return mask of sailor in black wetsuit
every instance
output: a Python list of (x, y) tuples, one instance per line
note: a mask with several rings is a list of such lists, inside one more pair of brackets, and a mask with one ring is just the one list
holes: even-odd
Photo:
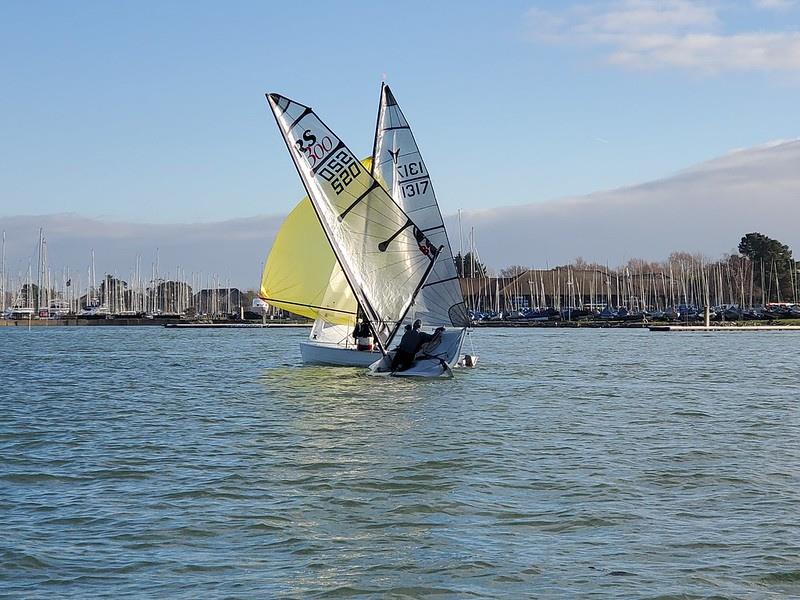
[(413, 328), (409, 325), (406, 325), (405, 331), (393, 358), (391, 368), (392, 372), (406, 370), (412, 365), (416, 354), (422, 344), (431, 339), (431, 335), (420, 331), (421, 326), (421, 322), (418, 318), (414, 323)]
[(371, 351), (373, 347), (372, 331), (370, 325), (361, 318), (358, 318), (357, 323), (351, 336), (355, 339), (358, 351)]

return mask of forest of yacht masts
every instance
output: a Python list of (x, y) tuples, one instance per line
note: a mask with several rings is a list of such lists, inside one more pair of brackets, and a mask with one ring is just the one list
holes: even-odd
[[(736, 255), (714, 261), (699, 255), (673, 253), (664, 263), (633, 259), (617, 269), (577, 259), (571, 264), (553, 268), (535, 269), (519, 266), (505, 268), (496, 276), (488, 273), (479, 260), (472, 230), (469, 236), (469, 251), (465, 257), (460, 251), (455, 261), (468, 307), (478, 313), (571, 308), (593, 310), (603, 307), (622, 308), (632, 312), (646, 311), (657, 312), (677, 307), (722, 307), (755, 308), (777, 303), (800, 304), (800, 286), (796, 262), (759, 261)], [(0, 270), (0, 308), (33, 311), (49, 310), (51, 316), (62, 314), (173, 314), (220, 315), (238, 313), (244, 296), (219, 275), (187, 271), (180, 267), (168, 271), (162, 270), (158, 248), (149, 266), (144, 268), (141, 254), (137, 256), (126, 277), (113, 273), (97, 277), (94, 250), (87, 251), (87, 267), (76, 270), (66, 267), (52, 268), (49, 261), (47, 240), (40, 230), (36, 249), (25, 268), (9, 272), (6, 257), (6, 235), (3, 231)]]
[(8, 272), (6, 261), (6, 235), (3, 231), (0, 271), (0, 303), (2, 307), (20, 311), (48, 311), (56, 315), (89, 313), (94, 314), (184, 314), (188, 312), (210, 315), (232, 314), (239, 311), (242, 300), (239, 290), (231, 287), (229, 277), (226, 281), (218, 275), (187, 271), (177, 266), (174, 271), (166, 272), (161, 268), (158, 249), (148, 270), (142, 269), (142, 256), (138, 255), (127, 277), (123, 278), (116, 273), (103, 275), (98, 282), (96, 270), (94, 250), (89, 251), (87, 268), (76, 270), (66, 266), (54, 270), (49, 264), (47, 240), (40, 230), (35, 256), (28, 263), (24, 271)]
[(784, 265), (774, 262), (753, 261), (745, 257), (733, 256), (716, 261), (683, 253), (675, 253), (662, 264), (632, 259), (627, 265), (613, 269), (603, 265), (587, 263), (579, 259), (572, 264), (553, 268), (537, 269), (516, 266), (504, 270), (495, 278), (479, 268), (475, 270), (475, 277), (467, 277), (463, 286), (470, 308), (476, 312), (518, 311), (524, 309), (566, 308), (593, 309), (604, 307), (625, 308), (630, 311), (665, 311), (672, 307), (732, 306), (751, 308), (777, 303), (798, 303), (800, 292), (796, 267), (792, 261)]

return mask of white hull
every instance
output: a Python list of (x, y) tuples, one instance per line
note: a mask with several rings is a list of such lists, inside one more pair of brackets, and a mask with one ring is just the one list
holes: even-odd
[(346, 348), (336, 344), (308, 342), (300, 342), (300, 348), (302, 357), (304, 364), (311, 364), (335, 366), (368, 367), (382, 356), (379, 351), (360, 351), (353, 348)]
[(466, 330), (451, 330), (443, 335), (440, 345), (431, 350), (431, 354), (418, 354), (412, 366), (405, 370), (391, 372), (391, 360), (393, 353), (379, 359), (370, 366), (369, 374), (381, 376), (436, 378), (453, 378), (452, 368), (460, 366), (464, 358), (461, 354), (462, 345), (466, 334)]
[(430, 378), (453, 378), (453, 373), (451, 367), (447, 362), (443, 361), (427, 359), (416, 360), (412, 367), (402, 371), (391, 372), (391, 358), (385, 357), (380, 359), (371, 365), (369, 374), (376, 376), (407, 377)]

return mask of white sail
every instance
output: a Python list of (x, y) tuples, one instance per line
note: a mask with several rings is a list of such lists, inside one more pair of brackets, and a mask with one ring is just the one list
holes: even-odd
[(455, 267), (452, 251), (427, 168), (424, 163), (410, 127), (388, 86), (383, 85), (376, 129), (372, 171), (373, 176), (384, 188), (392, 193), (394, 199), (423, 232), (435, 247), (443, 249), (438, 253), (433, 271), (423, 287), (409, 314), (413, 318), (419, 318), (427, 325), (469, 327), (469, 318)]
[(362, 310), (376, 333), (379, 344), (384, 348), (389, 344), (418, 293), (434, 266), (439, 250), (370, 174), (344, 144), (315, 114), (312, 109), (277, 94), (267, 94), (268, 102), (325, 233)]

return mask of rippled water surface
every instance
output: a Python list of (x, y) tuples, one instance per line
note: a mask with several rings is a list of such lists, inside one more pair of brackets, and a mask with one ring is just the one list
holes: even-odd
[(27, 598), (271, 598), (429, 597), (444, 598), (800, 598), (800, 333), (655, 334), (644, 331), (572, 330), (479, 330), (472, 337), (482, 362), (449, 382), (369, 378), (356, 369), (301, 367), (298, 346), (306, 330), (169, 330), (158, 328), (81, 327), (36, 329), (0, 328), (0, 596)]

